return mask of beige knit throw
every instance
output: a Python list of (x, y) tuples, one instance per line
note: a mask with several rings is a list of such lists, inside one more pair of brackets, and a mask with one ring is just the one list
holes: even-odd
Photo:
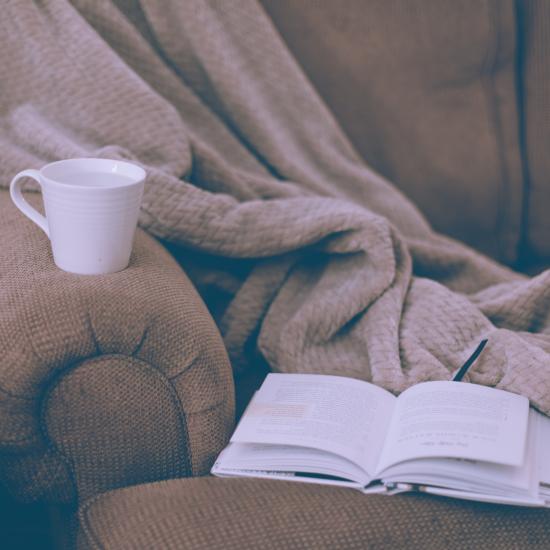
[(539, 409), (550, 414), (550, 271), (526, 280), (455, 242), (434, 233), (415, 208), (398, 191), (363, 164), (290, 55), (256, 0), (40, 0), (7, 0), (0, 21), (0, 184), (6, 186), (17, 171), (66, 157), (93, 156), (132, 158), (149, 170), (140, 225), (154, 235), (177, 245), (177, 252), (215, 314), (237, 373), (262, 355), (275, 371), (332, 373), (367, 379), (398, 393), (412, 383), (430, 379), (447, 379), (485, 336), (490, 342), (471, 372), (471, 381), (526, 394)]

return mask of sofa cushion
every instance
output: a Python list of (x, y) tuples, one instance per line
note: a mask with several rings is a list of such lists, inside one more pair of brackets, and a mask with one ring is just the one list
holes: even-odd
[(516, 73), (517, 21), (514, 1), (462, 0), (345, 0), (337, 2), (329, 0), (261, 0), (293, 53), (368, 164), (385, 176), (417, 204), (437, 230), (458, 238), (503, 261), (515, 262), (520, 244), (522, 212), (525, 189), (522, 167)]
[(279, 481), (244, 479), (224, 479), (207, 477), (175, 480), (127, 488), (102, 495), (84, 505), (80, 511), (81, 530), (80, 547), (124, 550), (146, 548), (209, 550), (254, 548), (271, 549), (389, 548), (393, 550), (404, 548), (441, 549), (496, 548), (500, 550), (526, 548), (532, 550), (550, 547), (550, 511), (544, 510), (491, 505), (418, 495), (382, 496), (361, 494), (355, 490)]
[(549, 213), (550, 203), (550, 2), (529, 0), (517, 3), (521, 34), (520, 65), (520, 86), (523, 108), (523, 133), (526, 163), (529, 184), (526, 190), (525, 213), (525, 242), (528, 254), (544, 258), (550, 263), (550, 217)]

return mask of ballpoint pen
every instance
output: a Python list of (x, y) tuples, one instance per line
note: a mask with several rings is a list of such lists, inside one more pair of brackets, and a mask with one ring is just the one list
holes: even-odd
[(461, 381), (471, 366), (479, 356), (487, 343), (489, 339), (483, 339), (473, 352), (461, 367), (457, 370), (452, 378), (452, 381)]

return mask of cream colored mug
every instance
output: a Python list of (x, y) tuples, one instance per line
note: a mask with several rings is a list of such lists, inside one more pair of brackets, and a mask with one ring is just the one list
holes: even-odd
[[(31, 169), (22, 171), (13, 178), (10, 185), (11, 198), (17, 207), (43, 230), (50, 239), (55, 264), (64, 271), (80, 274), (102, 274), (115, 272), (125, 269), (129, 264), (142, 196), (146, 174), (143, 168), (125, 161), (91, 158), (77, 158), (50, 163), (38, 170)], [(44, 217), (26, 201), (21, 191), (22, 178), (31, 178), (37, 181), (41, 187), (45, 212)]]

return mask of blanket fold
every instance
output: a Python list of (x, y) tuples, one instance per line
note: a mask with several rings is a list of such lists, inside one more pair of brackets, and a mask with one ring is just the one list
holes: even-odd
[(197, 0), (157, 2), (150, 0), (20, 0), (7, 2), (0, 24), (0, 185), (7, 186), (14, 173), (66, 157), (93, 156), (130, 159), (143, 165), (148, 172), (140, 225), (179, 250), (178, 256), (213, 310), (237, 373), (247, 368), (259, 352), (274, 370), (285, 372), (317, 372), (359, 377), (396, 392), (422, 380), (447, 379), (485, 336), (490, 342), (469, 375), (472, 381), (524, 394), (542, 411), (550, 414), (550, 270), (530, 280), (433, 231), (417, 209), (392, 185), (368, 168), (359, 158), (281, 40), (256, 0)]

